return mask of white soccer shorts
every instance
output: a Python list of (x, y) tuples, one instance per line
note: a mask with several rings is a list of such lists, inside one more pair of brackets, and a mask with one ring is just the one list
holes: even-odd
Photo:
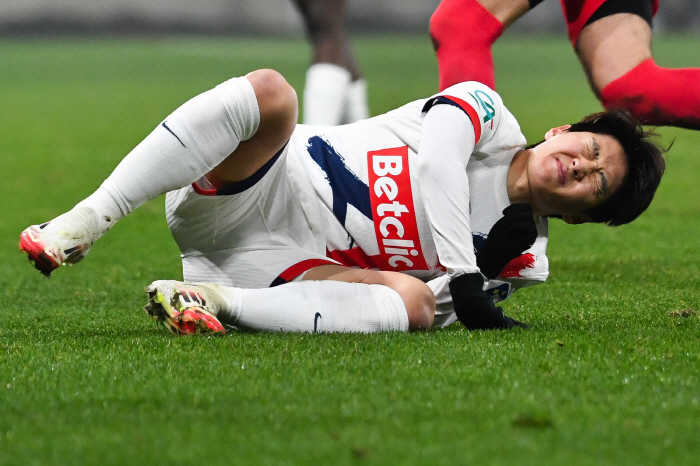
[(222, 285), (246, 288), (261, 288), (278, 285), (296, 279), (310, 268), (319, 265), (336, 263), (325, 256), (324, 240), (309, 223), (308, 215), (302, 207), (302, 192), (287, 171), (289, 144), (250, 178), (221, 189), (206, 189), (205, 179), (166, 195), (166, 216), (173, 236), (181, 251), (184, 280), (195, 282), (214, 282)]

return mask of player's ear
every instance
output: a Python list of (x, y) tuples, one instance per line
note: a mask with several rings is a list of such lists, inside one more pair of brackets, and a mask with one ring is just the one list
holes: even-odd
[(573, 215), (566, 215), (562, 216), (562, 220), (567, 223), (575, 225), (585, 223), (592, 222), (592, 217), (586, 214), (577, 214)]
[(549, 140), (550, 138), (554, 136), (562, 133), (569, 129), (572, 125), (565, 125), (563, 126), (562, 126), (550, 129), (545, 135), (545, 140)]

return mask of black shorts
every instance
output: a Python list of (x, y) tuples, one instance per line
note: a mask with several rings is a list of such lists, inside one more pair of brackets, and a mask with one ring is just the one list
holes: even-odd
[(560, 0), (563, 12), (567, 25), (569, 37), (575, 47), (579, 36), (583, 28), (597, 20), (607, 16), (619, 13), (629, 13), (638, 15), (642, 18), (651, 26), (652, 19), (658, 8), (659, 0)]
[(650, 27), (652, 26), (653, 10), (653, 4), (652, 0), (606, 0), (593, 14), (586, 22), (585, 25), (591, 24), (595, 21), (604, 17), (619, 13), (630, 13), (638, 15), (648, 23)]

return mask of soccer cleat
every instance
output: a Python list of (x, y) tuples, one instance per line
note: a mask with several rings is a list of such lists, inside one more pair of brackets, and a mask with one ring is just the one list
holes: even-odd
[(87, 254), (93, 243), (99, 238), (98, 217), (94, 210), (88, 207), (78, 207), (48, 222), (38, 225), (33, 225), (24, 230), (20, 235), (19, 248), (21, 252), (26, 252), (30, 261), (43, 274), (49, 278), (52, 271), (63, 265), (72, 265), (82, 260)]
[(219, 294), (216, 289), (219, 285), (211, 284), (192, 284), (171, 280), (157, 280), (144, 289), (148, 294), (148, 302), (143, 309), (156, 320), (161, 323), (172, 333), (182, 335), (197, 334), (214, 334), (223, 335), (227, 332), (216, 316), (225, 301)]

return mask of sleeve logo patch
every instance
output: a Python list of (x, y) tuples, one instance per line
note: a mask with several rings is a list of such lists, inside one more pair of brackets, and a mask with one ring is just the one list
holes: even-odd
[(483, 122), (486, 123), (490, 121), (495, 117), (495, 113), (494, 102), (490, 95), (485, 92), (480, 90), (475, 90), (474, 94), (470, 94), (478, 103), (480, 107), (484, 110), (485, 114), (483, 118)]

